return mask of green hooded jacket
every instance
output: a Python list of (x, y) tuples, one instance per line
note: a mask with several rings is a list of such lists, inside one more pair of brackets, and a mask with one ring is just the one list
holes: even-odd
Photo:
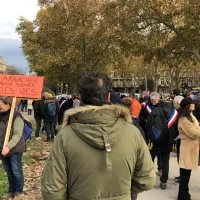
[(63, 127), (56, 138), (54, 142), (42, 176), (41, 189), (44, 200), (119, 200), (131, 200), (131, 193), (135, 195), (146, 190), (152, 189), (155, 183), (156, 177), (151, 157), (147, 146), (137, 128), (131, 124), (131, 117), (127, 108), (115, 105), (106, 105), (104, 106), (87, 106), (73, 109), (66, 111)]

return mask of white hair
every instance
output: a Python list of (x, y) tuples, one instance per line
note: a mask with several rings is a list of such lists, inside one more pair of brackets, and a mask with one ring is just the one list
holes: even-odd
[(184, 99), (184, 97), (179, 95), (177, 96), (175, 96), (173, 104), (174, 103), (175, 104), (176, 103), (181, 104), (179, 103), (183, 100), (181, 99)]
[(156, 92), (152, 92), (150, 95), (150, 99), (160, 99), (160, 94)]

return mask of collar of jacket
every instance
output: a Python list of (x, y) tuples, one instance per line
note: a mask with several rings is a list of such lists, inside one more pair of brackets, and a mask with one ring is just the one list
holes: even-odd
[(119, 115), (125, 119), (128, 123), (132, 123), (132, 121), (129, 109), (123, 106), (119, 105), (105, 105), (101, 106), (86, 106), (75, 108), (70, 109), (65, 112), (62, 128), (68, 125), (69, 123), (69, 118), (73, 116), (74, 115), (82, 113), (87, 113), (92, 112), (94, 113), (106, 111), (112, 111), (117, 115)]

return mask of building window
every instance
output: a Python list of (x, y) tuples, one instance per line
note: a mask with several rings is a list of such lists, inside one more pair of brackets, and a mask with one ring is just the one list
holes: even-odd
[(114, 78), (117, 78), (117, 72), (114, 72)]

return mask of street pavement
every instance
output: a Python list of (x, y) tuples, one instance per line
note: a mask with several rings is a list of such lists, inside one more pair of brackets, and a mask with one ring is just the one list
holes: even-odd
[[(177, 158), (175, 153), (171, 153), (170, 162), (169, 180), (168, 181), (166, 190), (161, 190), (160, 187), (160, 183), (159, 178), (157, 175), (157, 180), (153, 190), (149, 190), (151, 191), (144, 192), (138, 195), (138, 199), (136, 200), (177, 200), (178, 192), (179, 185), (174, 185), (174, 177), (179, 175), (179, 170), (177, 162)], [(192, 200), (200, 200), (200, 168), (199, 166), (197, 170), (193, 170), (191, 176), (190, 183), (189, 187)], [(156, 165), (157, 161), (155, 161), (155, 169), (157, 172), (157, 168)]]
[[(177, 158), (176, 153), (171, 153), (170, 162), (169, 179), (168, 181), (166, 190), (161, 190), (160, 187), (160, 183), (159, 178), (157, 175), (157, 180), (155, 185), (153, 189), (149, 191), (145, 192), (142, 193), (138, 195), (138, 199), (136, 200), (177, 200), (178, 192), (179, 185), (174, 185), (174, 178), (175, 176), (179, 176), (179, 168), (177, 162)], [(192, 200), (200, 200), (200, 168), (199, 166), (197, 170), (193, 170), (191, 176), (190, 183), (189, 187)], [(31, 119), (34, 119), (33, 112), (31, 116), (28, 116), (26, 112), (21, 113), (25, 116), (26, 116)], [(155, 160), (155, 170), (157, 173), (157, 165), (156, 167), (157, 160)]]
[(34, 113), (32, 109), (32, 115), (28, 115), (28, 112), (21, 112), (22, 115), (32, 120), (33, 118), (34, 120)]

